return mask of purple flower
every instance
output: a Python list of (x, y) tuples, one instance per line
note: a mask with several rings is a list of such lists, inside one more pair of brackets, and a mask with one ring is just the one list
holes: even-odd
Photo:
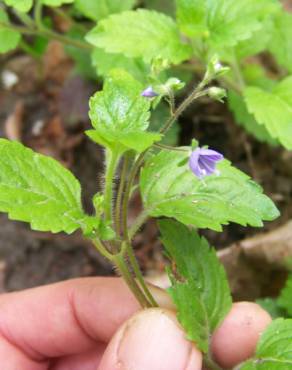
[(201, 148), (197, 147), (191, 154), (189, 161), (189, 166), (192, 172), (200, 179), (204, 178), (203, 177), (211, 175), (216, 172), (216, 168), (217, 162), (222, 160), (224, 158), (223, 155), (214, 150)]
[(155, 92), (151, 86), (147, 87), (141, 94), (143, 97), (152, 98), (158, 96), (159, 94)]

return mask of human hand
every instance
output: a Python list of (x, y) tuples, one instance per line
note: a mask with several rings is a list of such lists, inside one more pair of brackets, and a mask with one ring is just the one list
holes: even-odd
[[(139, 306), (122, 280), (117, 278), (86, 278), (73, 280), (15, 293), (0, 295), (0, 370), (165, 370), (202, 370), (202, 355), (185, 337), (171, 310), (162, 308), (139, 311)], [(253, 354), (259, 336), (271, 320), (268, 314), (257, 305), (252, 303), (236, 303), (212, 339), (212, 347), (215, 359), (223, 367), (233, 367)], [(163, 291), (155, 289), (155, 298), (165, 307), (169, 306), (168, 300)]]

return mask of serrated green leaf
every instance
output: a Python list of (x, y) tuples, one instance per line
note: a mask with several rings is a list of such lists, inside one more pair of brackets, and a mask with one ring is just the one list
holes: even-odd
[(255, 31), (261, 29), (264, 18), (278, 9), (278, 5), (276, 1), (272, 0), (243, 0), (239, 1), (235, 0), (201, 0), (197, 1), (185, 0), (176, 0), (177, 4), (177, 13), (179, 25), (184, 33), (192, 38), (197, 34), (201, 34), (205, 40), (212, 48), (221, 49), (224, 47), (233, 47), (240, 41), (249, 39)]
[(292, 319), (284, 319), (280, 318), (273, 321), (262, 335), (257, 347), (256, 354), (253, 359), (249, 361), (240, 368), (242, 370), (288, 370), (292, 368)]
[(76, 0), (42, 0), (43, 4), (48, 6), (57, 7), (58, 7), (64, 4), (70, 4), (74, 2)]
[(97, 72), (98, 76), (106, 77), (112, 69), (122, 69), (126, 71), (132, 75), (136, 79), (141, 82), (145, 83), (148, 76), (150, 72), (150, 68), (144, 63), (142, 59), (136, 58), (128, 58), (121, 54), (114, 54), (106, 53), (103, 49), (95, 48), (92, 54), (92, 63)]
[(8, 213), (10, 218), (14, 220), (29, 222), (34, 230), (57, 232), (64, 231), (70, 234), (77, 229), (85, 226), (89, 218), (84, 213), (82, 209), (80, 197), (80, 184), (70, 171), (61, 166), (58, 162), (51, 158), (38, 154), (18, 143), (9, 141), (4, 139), (0, 139), (0, 211)]
[(205, 33), (209, 33), (209, 32), (206, 20), (207, 8), (207, 0), (199, 0), (195, 1), (191, 0), (176, 0), (176, 15), (179, 27), (183, 33), (191, 37), (201, 35)]
[(274, 22), (274, 27), (271, 33), (271, 38), (268, 47), (269, 51), (274, 55), (277, 61), (280, 65), (284, 67), (290, 72), (292, 72), (292, 50), (291, 46), (292, 32), (292, 15), (283, 11), (276, 18)]
[(86, 133), (95, 141), (100, 144), (122, 152), (128, 149), (133, 149), (139, 152), (143, 151), (150, 146), (156, 141), (160, 140), (160, 135), (156, 133), (145, 132), (149, 125), (150, 110), (150, 103), (148, 99), (141, 96), (142, 89), (142, 85), (126, 72), (121, 70), (113, 70), (109, 75), (105, 83), (103, 91), (96, 93), (90, 100), (90, 111), (89, 113), (94, 129)]
[(75, 0), (75, 5), (78, 10), (87, 17), (93, 20), (98, 21), (112, 14), (118, 13), (122, 12), (126, 10), (130, 10), (135, 4), (137, 0), (79, 0)]
[(0, 8), (0, 53), (5, 53), (16, 48), (21, 38), (21, 34), (19, 32), (12, 29), (6, 27), (5, 25), (9, 25), (9, 19), (5, 11)]
[(175, 22), (169, 17), (164, 14), (144, 9), (139, 9), (136, 11), (126, 11), (120, 14), (112, 15), (100, 22), (86, 37), (87, 41), (95, 46), (103, 49), (109, 53), (120, 53), (131, 58), (141, 58), (147, 63), (154, 59), (159, 57), (172, 63), (177, 64), (187, 59), (191, 56), (191, 48), (182, 42)]
[(262, 52), (267, 49), (269, 41), (270, 41), (272, 32), (274, 25), (273, 19), (269, 16), (261, 22), (261, 28), (252, 33), (251, 37), (243, 41), (239, 41), (235, 48), (235, 52), (239, 60), (254, 55), (258, 54)]
[(282, 290), (278, 299), (278, 303), (280, 307), (284, 308), (286, 310), (290, 317), (292, 317), (292, 274), (288, 279), (285, 286)]
[(33, 2), (33, 0), (4, 0), (4, 2), (6, 5), (14, 7), (17, 10), (21, 12), (27, 12), (31, 9)]
[(280, 82), (269, 92), (257, 87), (247, 87), (244, 92), (245, 99), (249, 112), (253, 114), (258, 123), (265, 126), (271, 137), (279, 140), (283, 146), (288, 149), (292, 149), (292, 76), (290, 76)]
[(151, 157), (146, 163), (141, 173), (140, 184), (144, 206), (151, 216), (158, 217), (163, 216), (172, 217), (185, 224), (190, 224), (200, 228), (208, 228), (221, 231), (223, 225), (233, 222), (243, 225), (262, 226), (262, 220), (272, 220), (278, 216), (279, 212), (271, 200), (262, 193), (262, 189), (245, 174), (237, 169), (231, 166), (229, 161), (225, 160), (218, 163), (219, 176), (215, 174), (204, 178), (204, 181), (198, 179), (190, 170), (187, 164), (189, 153), (181, 151), (161, 151), (160, 153)]
[(272, 138), (269, 133), (263, 125), (258, 124), (253, 115), (248, 112), (245, 102), (242, 97), (233, 91), (229, 91), (228, 96), (228, 105), (233, 114), (234, 114), (235, 122), (246, 129), (247, 132), (258, 140), (262, 142), (266, 142), (271, 145), (279, 145), (278, 141)]
[[(159, 221), (159, 226), (162, 236), (162, 241), (169, 255), (176, 265), (175, 273), (171, 276), (172, 287), (168, 290), (178, 309), (178, 318), (185, 330), (189, 339), (195, 342), (199, 349), (207, 353), (211, 335), (221, 322), (229, 311), (232, 303), (228, 284), (225, 272), (217, 257), (214, 249), (210, 248), (206, 239), (200, 236), (193, 230), (177, 222), (168, 220)], [(179, 281), (175, 278), (179, 274)]]

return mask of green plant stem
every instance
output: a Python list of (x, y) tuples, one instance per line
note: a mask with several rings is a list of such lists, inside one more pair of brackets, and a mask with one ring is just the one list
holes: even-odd
[(146, 284), (136, 258), (134, 254), (133, 247), (132, 249), (131, 245), (126, 242), (126, 251), (129, 258), (129, 261), (137, 279), (145, 295), (149, 301), (151, 305), (151, 307), (158, 307), (158, 305), (148, 288)]
[(125, 281), (143, 308), (147, 308), (151, 307), (151, 304), (149, 303), (141, 290), (130, 272), (122, 254), (118, 254), (113, 257), (113, 262), (114, 262)]
[(240, 66), (239, 64), (236, 56), (234, 52), (232, 64), (236, 78), (241, 91), (244, 90), (245, 86), (245, 82), (243, 76), (241, 72)]
[(141, 212), (133, 223), (128, 232), (129, 240), (131, 241), (136, 234), (140, 228), (146, 221), (149, 216), (149, 212), (146, 210), (145, 210)]
[(111, 254), (98, 238), (95, 239), (91, 241), (93, 242), (93, 243), (96, 248), (100, 254), (111, 262), (113, 262), (114, 257), (115, 256)]
[(34, 22), (33, 20), (28, 14), (20, 12), (15, 9), (14, 8), (14, 13), (21, 22), (28, 27), (32, 27), (34, 26)]
[(39, 29), (20, 26), (12, 25), (6, 23), (0, 22), (0, 26), (4, 28), (12, 30), (17, 31), (24, 35), (35, 35), (42, 36), (48, 39), (53, 39), (58, 41), (66, 45), (72, 46), (78, 48), (91, 51), (93, 48), (89, 43), (83, 42), (79, 40), (75, 40), (61, 34), (59, 34), (55, 32), (48, 29), (44, 30), (45, 29), (39, 30)]
[(105, 215), (105, 220), (109, 222), (112, 222), (112, 214), (113, 192), (113, 181), (116, 169), (120, 158), (120, 154), (116, 151), (107, 150), (106, 155), (106, 165), (105, 180), (104, 197), (105, 211), (104, 209)]
[(117, 267), (121, 275), (127, 284), (130, 289), (137, 299), (143, 308), (151, 307), (152, 305), (148, 301), (142, 290), (140, 288), (132, 275), (126, 262), (127, 249), (125, 247), (119, 254), (114, 254), (110, 253), (100, 240), (97, 238), (92, 241), (94, 245), (100, 254), (112, 263)]
[(195, 100), (207, 94), (207, 90), (203, 90), (204, 85), (203, 87), (200, 83), (197, 88), (181, 103), (172, 116), (166, 121), (165, 125), (161, 128), (159, 132), (163, 134), (164, 134), (170, 129), (173, 124), (189, 105)]
[(121, 211), (123, 194), (126, 181), (127, 171), (128, 173), (129, 161), (129, 156), (126, 152), (124, 159), (121, 173), (119, 186), (117, 196), (115, 214), (115, 227), (117, 235), (121, 235)]
[(185, 149), (180, 147), (175, 147), (162, 144), (158, 143), (156, 143), (155, 142), (154, 147), (164, 150), (175, 151), (185, 152), (189, 152), (190, 150), (186, 148)]
[(35, 23), (37, 27), (40, 31), (44, 29), (46, 29), (45, 28), (42, 21), (42, 11), (43, 5), (42, 0), (36, 0), (34, 8), (34, 15)]
[(209, 370), (223, 370), (220, 366), (216, 364), (212, 358), (211, 358), (209, 354), (206, 354), (203, 359), (204, 366)]
[[(122, 203), (122, 215), (123, 237), (126, 247), (127, 253), (134, 271), (140, 283), (142, 288), (144, 289), (144, 293), (151, 296), (151, 303), (157, 305), (157, 304), (148, 289), (145, 283), (132, 249), (130, 242), (131, 239), (144, 221), (144, 215), (133, 225), (130, 233), (128, 230), (128, 205), (132, 187), (137, 174), (143, 162), (148, 151), (148, 149), (139, 155), (130, 171), (128, 180), (126, 184), (125, 189), (124, 197)], [(166, 121), (165, 125), (161, 128), (160, 133), (166, 133), (179, 116), (193, 101), (201, 96), (206, 95), (208, 90), (203, 90), (204, 86), (204, 83), (201, 83), (181, 104), (170, 118)]]

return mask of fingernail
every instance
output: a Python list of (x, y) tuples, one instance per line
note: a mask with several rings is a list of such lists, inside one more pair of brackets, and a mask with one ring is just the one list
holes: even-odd
[(117, 349), (117, 360), (121, 369), (125, 370), (196, 370), (201, 369), (202, 361), (200, 352), (196, 350), (190, 342), (185, 339), (185, 335), (176, 322), (173, 314), (165, 310), (157, 309), (150, 309), (152, 310), (143, 311), (132, 318), (124, 328)]

